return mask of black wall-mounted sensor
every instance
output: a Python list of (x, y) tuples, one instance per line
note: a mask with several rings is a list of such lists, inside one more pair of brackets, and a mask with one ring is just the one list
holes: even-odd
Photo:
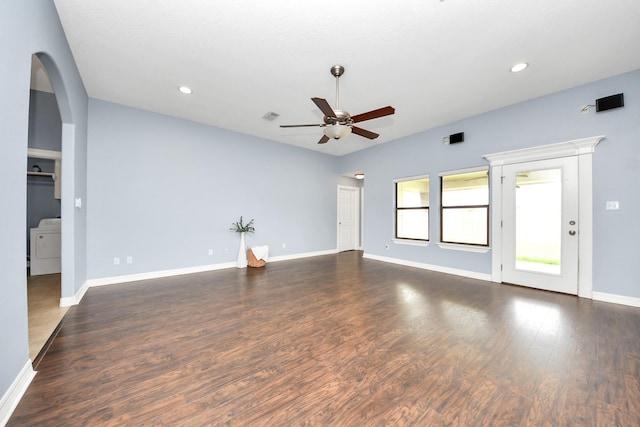
[(449, 136), (449, 144), (459, 143), (464, 141), (464, 132), (460, 132), (460, 133), (453, 134)]
[(599, 112), (622, 107), (624, 106), (624, 101), (623, 92), (618, 94), (609, 96), (597, 99), (595, 100), (596, 106), (596, 112)]

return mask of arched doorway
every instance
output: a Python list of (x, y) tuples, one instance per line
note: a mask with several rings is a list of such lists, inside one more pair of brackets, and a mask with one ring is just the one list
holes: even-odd
[(62, 280), (61, 269), (62, 250), (61, 239), (62, 221), (61, 217), (62, 135), (62, 121), (55, 92), (46, 68), (37, 55), (32, 55), (31, 80), (29, 110), (29, 133), (27, 161), (27, 278), (29, 341), (29, 356), (37, 364), (39, 353), (46, 351), (46, 344), (68, 309), (60, 306)]
[[(75, 176), (78, 167), (82, 168), (82, 164), (86, 147), (77, 147), (76, 138), (84, 139), (83, 135), (77, 135), (75, 119), (71, 106), (69, 93), (56, 63), (47, 53), (39, 52), (34, 54), (40, 61), (49, 78), (50, 83), (53, 90), (61, 124), (61, 163), (62, 167), (59, 174), (60, 194), (61, 199), (60, 206), (62, 222), (60, 237), (61, 243), (61, 280), (59, 307), (66, 307), (76, 304), (80, 298), (77, 284), (78, 276), (83, 280), (86, 257), (84, 253), (84, 241), (76, 239), (76, 235), (84, 236), (82, 226), (85, 222), (85, 214), (73, 206), (80, 206), (82, 199), (75, 194), (81, 195), (85, 193), (86, 188), (76, 182)], [(73, 86), (70, 90), (81, 98), (85, 94), (83, 86)], [(82, 114), (83, 106), (78, 105), (79, 120), (87, 120)], [(74, 197), (78, 197), (77, 201), (74, 205)]]

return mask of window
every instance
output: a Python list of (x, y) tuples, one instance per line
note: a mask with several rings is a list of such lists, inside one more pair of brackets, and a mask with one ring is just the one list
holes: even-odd
[(421, 241), (429, 241), (429, 177), (422, 177), (408, 180), (396, 181), (396, 228), (395, 237), (398, 239), (405, 239)]
[(483, 169), (459, 173), (450, 174), (441, 176), (441, 242), (446, 243), (453, 243), (488, 246), (489, 200), (488, 169)]

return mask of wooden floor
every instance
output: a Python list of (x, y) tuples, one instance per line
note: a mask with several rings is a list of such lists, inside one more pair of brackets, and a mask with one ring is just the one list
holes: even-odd
[(360, 251), (341, 254), (273, 263), (262, 269), (234, 269), (89, 289), (81, 304), (68, 310), (62, 328), (38, 368), (38, 373), (10, 420), (9, 426), (134, 426), (143, 425), (206, 426), (219, 425), (262, 426), (320, 425), (325, 426), (413, 425), (428, 426), (640, 426), (640, 309), (580, 299), (570, 296), (440, 274), (361, 258)]
[(29, 354), (32, 361), (36, 361), (39, 354), (62, 319), (68, 308), (59, 306), (61, 296), (60, 292), (61, 282), (60, 284), (61, 274), (49, 274), (45, 275), (27, 276), (28, 302), (29, 349)]

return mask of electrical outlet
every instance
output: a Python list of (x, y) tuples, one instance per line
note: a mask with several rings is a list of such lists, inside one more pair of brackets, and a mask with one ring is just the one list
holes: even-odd
[(225, 248), (224, 250), (224, 254), (228, 254), (228, 248)]
[(209, 249), (208, 251), (208, 255), (210, 255), (210, 256), (214, 254), (214, 253), (213, 249)]
[(129, 264), (133, 263), (133, 258), (132, 256), (128, 256), (126, 259), (127, 264)]
[(120, 263), (120, 258), (118, 257), (114, 257), (113, 260), (113, 264), (115, 265), (119, 265)]
[(282, 248), (285, 249), (286, 247), (286, 243), (282, 243)]

